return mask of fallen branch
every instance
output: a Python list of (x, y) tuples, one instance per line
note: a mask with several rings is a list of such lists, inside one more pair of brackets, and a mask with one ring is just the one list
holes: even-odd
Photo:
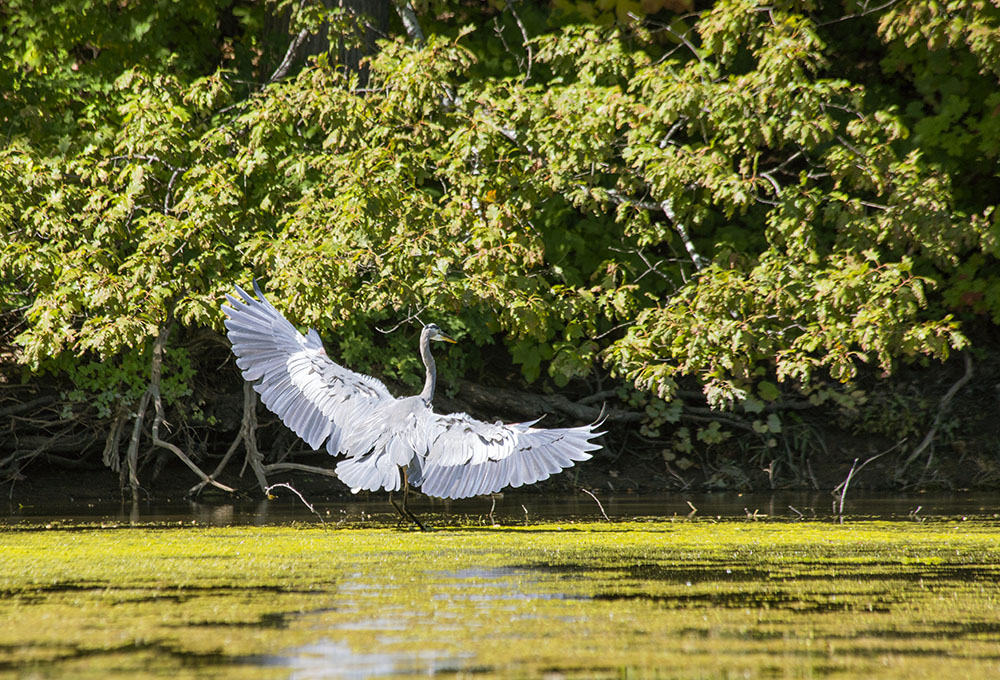
[[(907, 467), (911, 464), (931, 445), (942, 422), (949, 409), (951, 401), (960, 389), (973, 378), (973, 366), (971, 356), (967, 353), (963, 355), (965, 372), (942, 397), (938, 405), (937, 411), (930, 427), (923, 439), (898, 469), (896, 473), (897, 479), (901, 478)], [(932, 452), (928, 456), (928, 460), (925, 470), (930, 464)]]
[[(574, 402), (559, 394), (541, 395), (492, 386), (488, 388), (465, 380), (459, 382), (462, 398), (468, 401), (470, 405), (486, 410), (495, 410), (508, 411), (528, 417), (537, 417), (544, 413), (556, 413), (581, 421), (596, 422), (601, 415), (601, 408), (578, 402)], [(607, 421), (620, 423), (639, 422), (645, 417), (643, 413), (609, 408), (606, 412)]]
[(266, 495), (267, 481), (263, 466), (263, 458), (256, 444), (256, 431), (257, 427), (256, 408), (256, 396), (251, 383), (244, 381), (243, 387), (244, 393), (243, 414), (239, 431), (220, 463), (209, 477), (193, 487), (187, 492), (189, 496), (198, 494), (202, 489), (220, 474), (242, 442), (246, 453), (245, 464), (249, 464), (255, 475), (261, 491)]
[(167, 322), (161, 326), (153, 347), (150, 369), (150, 382), (140, 401), (140, 405), (135, 420), (127, 458), (127, 470), (129, 482), (132, 492), (133, 501), (137, 501), (139, 485), (137, 475), (138, 444), (141, 434), (143, 420), (150, 401), (154, 404), (154, 417), (151, 430), (152, 444), (157, 447), (165, 448), (173, 453), (206, 483), (230, 493), (235, 492), (233, 489), (216, 481), (203, 472), (178, 446), (160, 438), (160, 426), (165, 422), (164, 410), (160, 390), (163, 356), (171, 326), (169, 316)]
[(336, 474), (335, 470), (321, 467), (295, 463), (272, 463), (264, 466), (264, 472), (275, 472), (285, 470), (291, 470), (305, 472), (327, 476), (339, 479)]
[(12, 405), (0, 409), (0, 418), (9, 417), (33, 410), (37, 408), (51, 404), (59, 400), (56, 395), (45, 395), (28, 401), (22, 402), (17, 402)]
[(316, 510), (313, 505), (308, 502), (302, 495), (302, 494), (289, 484), (285, 483), (278, 483), (269, 486), (264, 489), (265, 496), (270, 499), (272, 497), (271, 490), (278, 487), (283, 487), (293, 492), (309, 510), (319, 518), (321, 522), (325, 524), (322, 516)]
[(587, 489), (581, 487), (581, 491), (589, 495), (597, 504), (605, 520), (609, 522), (611, 521), (604, 509), (603, 506), (597, 497), (597, 496)]
[(868, 464), (889, 453), (906, 442), (905, 438), (888, 449), (867, 459), (859, 466), (857, 465), (859, 458), (855, 458), (848, 474), (844, 481), (840, 484), (831, 492), (834, 497), (833, 508), (834, 512), (843, 520), (843, 509), (847, 493), (850, 483), (855, 475)]

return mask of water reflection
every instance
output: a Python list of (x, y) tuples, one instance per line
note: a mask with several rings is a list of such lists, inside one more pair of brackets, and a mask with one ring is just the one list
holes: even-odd
[[(468, 617), (459, 617), (457, 612), (468, 612), (468, 607), (492, 612), (499, 603), (513, 600), (523, 605), (531, 600), (582, 599), (562, 592), (547, 592), (533, 580), (531, 570), (524, 568), (492, 567), (470, 567), (452, 571), (424, 571), (422, 577), (428, 585), (426, 604), (437, 611), (429, 624), (427, 612), (416, 608), (395, 607), (381, 611), (378, 617), (366, 616), (362, 600), (386, 588), (385, 584), (374, 585), (360, 573), (354, 574), (339, 587), (345, 597), (339, 606), (351, 614), (347, 620), (330, 627), (330, 635), (315, 642), (250, 660), (258, 665), (288, 669), (290, 678), (309, 680), (316, 678), (350, 679), (394, 675), (431, 674), (462, 671), (474, 656), (472, 652), (458, 653), (413, 644), (407, 638), (407, 632), (419, 626), (431, 626), (442, 635), (469, 627)], [(352, 631), (375, 633), (380, 649), (377, 653), (357, 649), (348, 642), (334, 637), (337, 633)], [(524, 618), (529, 615), (508, 612), (509, 617)], [(397, 647), (386, 647), (396, 642)]]
[(305, 680), (324, 679), (351, 680), (400, 674), (421, 674), (428, 675), (444, 672), (461, 670), (459, 660), (448, 658), (445, 653), (433, 650), (423, 649), (407, 652), (389, 652), (367, 653), (353, 650), (347, 642), (324, 638), (313, 643), (288, 650), (277, 655), (263, 657), (255, 660), (259, 665), (270, 667), (280, 667), (289, 671), (287, 677), (291, 680)]

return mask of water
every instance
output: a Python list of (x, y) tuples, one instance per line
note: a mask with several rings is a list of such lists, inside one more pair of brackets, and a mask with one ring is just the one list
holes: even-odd
[[(456, 524), (523, 524), (541, 521), (610, 519), (616, 521), (638, 518), (662, 518), (681, 517), (819, 519), (834, 517), (838, 511), (829, 492), (794, 492), (739, 494), (597, 495), (596, 500), (585, 493), (550, 495), (524, 493), (455, 501), (421, 498), (411, 501), (411, 509), (446, 526)], [(312, 510), (290, 492), (278, 489), (276, 499), (229, 502), (221, 498), (209, 501), (184, 500), (130, 503), (115, 501), (29, 506), (8, 505), (0, 516), (0, 524), (52, 522), (77, 523), (178, 523), (208, 526), (250, 525), (265, 526), (300, 522), (331, 523), (338, 526), (378, 526), (397, 523), (398, 516), (382, 494), (348, 501), (315, 503)], [(848, 498), (843, 509), (846, 517), (889, 520), (958, 516), (992, 517), (1000, 515), (1000, 495), (977, 492), (895, 494), (858, 492)]]
[(414, 506), (437, 530), (424, 533), (402, 526), (382, 498), (316, 505), (315, 514), (294, 497), (256, 503), (95, 504), (85, 508), (12, 508), (0, 521), (0, 618), (17, 624), (0, 627), (0, 677), (182, 677), (336, 679), (415, 676), (507, 678), (540, 677), (810, 677), (839, 678), (1000, 677), (1000, 497), (974, 494), (849, 497), (846, 518), (835, 517), (829, 494), (609, 496), (595, 500), (584, 494), (561, 498), (522, 493), (450, 504), (419, 502)]

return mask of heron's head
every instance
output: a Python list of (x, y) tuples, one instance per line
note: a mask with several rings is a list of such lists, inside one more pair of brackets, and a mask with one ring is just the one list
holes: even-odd
[(432, 323), (425, 326), (423, 332), (427, 335), (430, 340), (450, 342), (451, 343), (456, 343), (456, 341), (442, 331), (440, 329), (436, 324)]

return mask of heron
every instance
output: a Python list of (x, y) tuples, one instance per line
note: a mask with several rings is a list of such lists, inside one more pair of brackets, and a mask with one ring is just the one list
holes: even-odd
[[(385, 490), (400, 515), (427, 529), (406, 504), (411, 485), (430, 497), (457, 499), (496, 493), (502, 489), (535, 483), (589, 458), (602, 447), (592, 441), (601, 435), (602, 419), (581, 427), (535, 428), (540, 418), (522, 423), (483, 422), (463, 413), (439, 414), (431, 409), (436, 383), (436, 366), (431, 350), (431, 342), (456, 343), (433, 322), (422, 327), (419, 350), (426, 372), (423, 389), (418, 395), (395, 398), (380, 380), (341, 366), (329, 357), (316, 330), (310, 328), (304, 336), (268, 301), (254, 279), (254, 296), (236, 285), (237, 297), (226, 294), (226, 327), (241, 375), (250, 382), (266, 407), (315, 451), (324, 446), (332, 456), (343, 455), (334, 472), (353, 492)], [(393, 493), (402, 490), (402, 507), (393, 500)]]

